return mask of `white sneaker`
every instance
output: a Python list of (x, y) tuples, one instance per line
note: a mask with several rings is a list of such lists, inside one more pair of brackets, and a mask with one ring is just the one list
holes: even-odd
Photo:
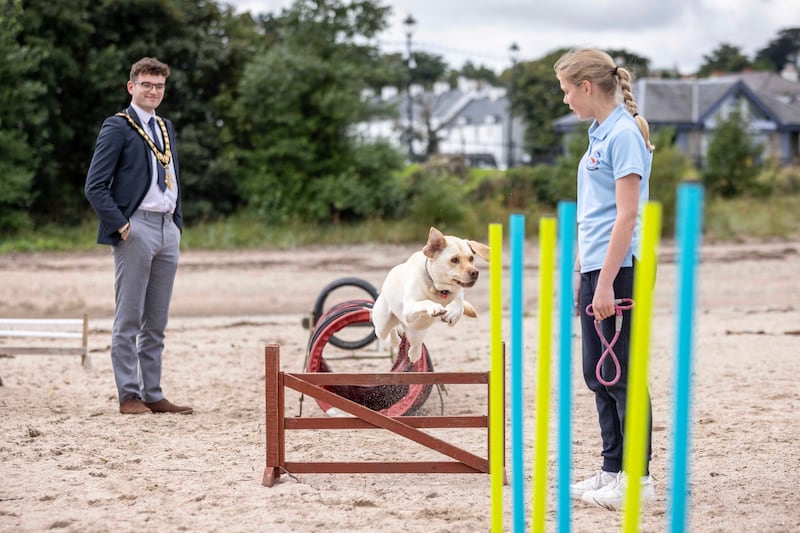
[[(620, 472), (612, 482), (599, 489), (590, 491), (583, 494), (581, 498), (583, 502), (613, 510), (618, 510), (622, 509), (624, 503), (625, 493), (627, 486), (627, 477), (624, 472)], [(650, 501), (655, 499), (655, 492), (652, 477), (648, 475), (641, 478), (641, 482), (640, 495), (641, 501)]]
[(605, 470), (598, 470), (594, 475), (580, 482), (570, 485), (570, 494), (572, 499), (580, 500), (584, 493), (601, 489), (616, 479), (617, 474), (604, 471)]

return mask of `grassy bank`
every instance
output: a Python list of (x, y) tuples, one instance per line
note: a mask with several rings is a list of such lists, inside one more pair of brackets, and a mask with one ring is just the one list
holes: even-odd
[[(374, 220), (357, 224), (333, 224), (322, 226), (297, 223), (279, 227), (264, 224), (252, 216), (240, 215), (216, 222), (192, 224), (184, 231), (182, 246), (183, 250), (286, 249), (316, 245), (332, 246), (371, 243), (385, 243), (400, 244), (417, 242), (426, 237), (429, 224), (415, 220), (386, 221)], [(715, 199), (708, 202), (705, 209), (704, 238), (710, 241), (722, 242), (755, 239), (785, 239), (800, 236), (800, 195), (784, 195), (775, 197), (726, 200)], [(93, 220), (76, 227), (48, 226), (1, 238), (0, 253), (21, 252), (78, 251), (95, 249), (96, 224)], [(478, 213), (461, 227), (442, 228), (447, 232), (478, 238), (489, 222), (498, 221), (507, 225), (509, 212), (490, 215), (492, 220), (478, 220), (484, 213)], [(536, 235), (538, 219), (545, 210), (526, 212), (528, 236)], [(675, 228), (664, 228), (664, 237), (672, 237)]]

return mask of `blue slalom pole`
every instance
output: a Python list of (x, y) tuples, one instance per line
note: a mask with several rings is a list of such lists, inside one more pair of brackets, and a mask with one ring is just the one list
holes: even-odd
[(558, 494), (557, 521), (559, 532), (569, 532), (571, 527), (571, 505), (569, 489), (571, 469), (571, 419), (572, 399), (571, 376), (572, 354), (573, 288), (572, 278), (576, 221), (576, 203), (563, 201), (558, 203), (558, 235), (560, 260), (558, 270), (559, 302), (559, 423), (557, 465), (558, 471), (557, 490)]
[(511, 438), (512, 456), (513, 530), (518, 533), (523, 533), (525, 529), (524, 476), (524, 454), (523, 450), (524, 438), (523, 393), (523, 283), (524, 259), (525, 217), (520, 214), (511, 214), (510, 219), (510, 286), (511, 290), (510, 301), (511, 368)]
[(688, 502), (690, 431), (691, 409), (691, 380), (695, 317), (696, 269), (701, 241), (701, 236), (704, 189), (702, 185), (695, 183), (685, 183), (678, 187), (676, 239), (678, 247), (678, 267), (676, 283), (676, 306), (677, 310), (675, 388), (673, 457), (671, 477), (670, 504), (670, 532), (681, 533), (688, 530), (687, 510)]

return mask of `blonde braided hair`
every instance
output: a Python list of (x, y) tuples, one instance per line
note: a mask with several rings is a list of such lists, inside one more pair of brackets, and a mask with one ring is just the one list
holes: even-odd
[(650, 140), (649, 122), (638, 112), (638, 106), (634, 99), (632, 91), (632, 75), (626, 68), (617, 66), (609, 54), (600, 50), (588, 48), (581, 48), (572, 50), (563, 55), (554, 65), (554, 69), (559, 79), (565, 80), (576, 85), (585, 80), (591, 83), (609, 94), (615, 95), (619, 87), (625, 107), (635, 120), (647, 147), (651, 152), (655, 149)]

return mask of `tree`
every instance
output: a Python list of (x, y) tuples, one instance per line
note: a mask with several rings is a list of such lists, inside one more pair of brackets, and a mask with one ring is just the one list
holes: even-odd
[(365, 73), (365, 79), (368, 86), (379, 94), (383, 87), (394, 87), (400, 90), (404, 90), (409, 80), (409, 74), (407, 64), (403, 54), (399, 52), (381, 55), (374, 68), (369, 72)]
[(172, 66), (165, 100), (160, 112), (172, 119), (178, 129), (185, 218), (206, 217), (232, 212), (239, 201), (231, 181), (234, 169), (225, 130), (241, 70), (250, 57), (258, 36), (254, 21), (248, 16), (234, 16), (231, 7), (222, 12), (216, 3), (203, 0), (129, 0), (113, 2), (22, 0), (18, 32), (4, 32), (26, 56), (11, 77), (4, 79), (22, 92), (5, 100), (23, 107), (25, 118), (17, 122), (21, 137), (36, 148), (29, 206), (38, 220), (70, 224), (82, 220), (90, 209), (81, 192), (96, 136), (104, 118), (125, 108), (131, 100), (125, 88), (131, 62), (145, 56), (155, 56)]
[(703, 178), (706, 185), (711, 193), (715, 193), (727, 198), (738, 196), (746, 192), (753, 190), (758, 172), (758, 161), (762, 153), (762, 146), (754, 142), (748, 131), (748, 124), (739, 111), (735, 110), (725, 118), (719, 121), (710, 139), (706, 156), (707, 164)]
[(39, 161), (36, 151), (30, 143), (27, 131), (45, 128), (44, 115), (37, 107), (35, 102), (45, 91), (43, 84), (32, 79), (38, 69), (39, 59), (34, 50), (19, 45), (17, 38), (21, 30), (22, 4), (20, 0), (7, 1), (0, 12), (0, 78), (3, 82), (0, 86), (0, 179), (0, 233), (19, 229), (29, 224), (28, 211), (34, 197), (32, 187), (33, 177)]
[(766, 47), (758, 51), (755, 57), (756, 61), (763, 62), (769, 65), (771, 69), (777, 72), (781, 71), (787, 63), (799, 66), (800, 58), (800, 28), (789, 28), (780, 31), (777, 37), (771, 41)]
[[(98, 3), (92, 19), (97, 29), (93, 34), (91, 48), (100, 52), (88, 54), (87, 63), (99, 81), (99, 87), (106, 90), (99, 94), (87, 114), (95, 118), (94, 131), (89, 138), (93, 141), (98, 126), (111, 111), (126, 107), (130, 99), (124, 88), (131, 62), (143, 56), (156, 56), (171, 66), (166, 98), (159, 111), (174, 121), (179, 137), (178, 153), (180, 158), (184, 208), (186, 219), (211, 218), (233, 212), (240, 204), (237, 188), (232, 184), (236, 169), (230, 130), (230, 110), (236, 97), (236, 88), (244, 66), (256, 48), (258, 34), (256, 24), (249, 15), (235, 16), (231, 8), (222, 11), (216, 3), (199, 0), (173, 0), (169, 2), (153, 2), (145, 0), (131, 0), (124, 2)], [(102, 72), (112, 72), (112, 78)], [(90, 158), (84, 156), (85, 166)]]
[(452, 71), (452, 75), (455, 75), (456, 78), (460, 76), (468, 79), (485, 81), (490, 85), (497, 85), (499, 80), (495, 71), (483, 65), (475, 66), (471, 61), (467, 61), (463, 65), (461, 69)]
[(419, 109), (419, 120), (422, 124), (424, 128), (415, 128), (414, 136), (415, 140), (419, 140), (425, 143), (425, 148), (424, 153), (421, 159), (426, 160), (430, 157), (439, 153), (439, 146), (442, 139), (442, 130), (450, 124), (444, 123), (435, 123), (434, 118), (435, 108), (438, 100), (438, 96), (431, 93), (423, 93), (415, 97), (414, 100)]
[(373, 65), (370, 71), (363, 73), (369, 87), (377, 91), (386, 86), (392, 86), (401, 91), (405, 90), (408, 83), (421, 85), (430, 90), (435, 82), (445, 80), (447, 70), (447, 66), (441, 56), (418, 51), (412, 53), (412, 66), (410, 70), (404, 53), (397, 52), (381, 55)]
[(675, 129), (670, 127), (664, 127), (652, 131), (651, 139), (656, 148), (654, 152), (649, 184), (649, 200), (660, 202), (662, 206), (662, 233), (666, 235), (674, 228), (678, 184), (685, 181), (698, 179), (697, 170), (694, 166), (690, 157), (675, 144)]
[(728, 44), (722, 44), (710, 54), (703, 56), (705, 62), (701, 66), (697, 73), (697, 77), (706, 77), (716, 72), (733, 73), (742, 71), (752, 66), (751, 62), (746, 56), (742, 54), (739, 47)]
[(411, 72), (411, 82), (415, 84), (419, 84), (428, 89), (432, 88), (435, 82), (445, 80), (445, 76), (447, 71), (447, 65), (441, 56), (422, 52), (412, 52), (413, 62)]
[(97, 80), (85, 77), (86, 56), (91, 47), (89, 43), (94, 29), (86, 14), (89, 7), (89, 0), (66, 0), (59, 2), (44, 0), (23, 0), (17, 44), (37, 59), (37, 70), (25, 73), (19, 81), (28, 84), (36, 84), (43, 89), (33, 96), (31, 103), (36, 106), (36, 120), (25, 119), (23, 128), (29, 144), (36, 147), (38, 159), (31, 186), (33, 197), (31, 208), (36, 217), (69, 224), (75, 222), (88, 205), (83, 197), (82, 188), (86, 165), (80, 163), (90, 156), (89, 146), (97, 132), (89, 135), (84, 127), (94, 114), (88, 111), (96, 102)]
[(624, 49), (610, 49), (606, 51), (615, 61), (618, 65), (626, 68), (633, 75), (634, 79), (644, 78), (649, 76), (650, 59), (628, 51)]
[[(526, 125), (524, 150), (535, 160), (550, 160), (562, 151), (558, 143), (559, 138), (553, 127), (553, 120), (568, 113), (569, 109), (563, 103), (563, 97), (553, 69), (554, 63), (567, 49), (553, 51), (538, 60), (521, 62), (516, 65), (517, 72), (514, 76), (513, 98), (513, 114), (522, 118)], [(501, 81), (507, 85), (511, 83), (511, 70), (507, 69), (500, 77)]]
[(243, 172), (241, 190), (249, 205), (268, 220), (285, 222), (294, 219), (320, 222), (371, 216), (391, 209), (396, 198), (391, 175), (402, 163), (400, 156), (383, 145), (362, 145), (352, 132), (352, 126), (369, 114), (369, 106), (361, 101), (361, 90), (367, 86), (368, 74), (380, 60), (376, 48), (368, 43), (386, 24), (388, 9), (366, 0), (346, 4), (340, 0), (298, 0), (278, 18), (278, 42), (267, 49), (259, 52), (246, 67), (238, 90), (240, 95), (235, 104), (238, 160)]

